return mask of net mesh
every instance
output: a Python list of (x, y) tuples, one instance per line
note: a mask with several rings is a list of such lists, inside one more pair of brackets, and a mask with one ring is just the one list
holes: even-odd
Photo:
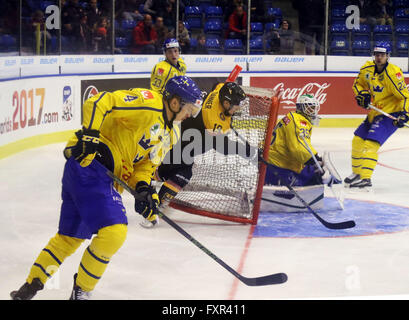
[(275, 94), (274, 90), (242, 86), (247, 96), (242, 108), (241, 113), (232, 117), (232, 126), (234, 130), (230, 130), (227, 137), (232, 141), (238, 141), (239, 148), (244, 145), (244, 139), (251, 145), (253, 152), (248, 156), (243, 157), (244, 152), (238, 152), (242, 155), (233, 154), (225, 155), (213, 149), (194, 158), (193, 174), (189, 183), (172, 201), (173, 206), (188, 211), (206, 215), (206, 213), (220, 215), (225, 217), (242, 218), (251, 220), (253, 216), (254, 201), (256, 196), (259, 177), (258, 148), (263, 150), (266, 139), (266, 135), (272, 101)]

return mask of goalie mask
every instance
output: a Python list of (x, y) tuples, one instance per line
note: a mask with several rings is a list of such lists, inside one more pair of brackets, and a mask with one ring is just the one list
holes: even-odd
[(320, 104), (316, 98), (311, 94), (304, 94), (298, 97), (296, 104), (296, 112), (301, 114), (308, 118), (313, 125), (318, 125), (319, 123), (320, 118), (318, 117), (318, 113), (320, 109)]
[(246, 95), (242, 88), (237, 84), (233, 82), (228, 82), (223, 85), (219, 92), (219, 100), (223, 107), (224, 109), (223, 103), (225, 100), (229, 102), (230, 106), (227, 110), (226, 108), (224, 112), (226, 116), (230, 116), (232, 115), (228, 112), (235, 106), (240, 106), (241, 102), (245, 100), (246, 96)]

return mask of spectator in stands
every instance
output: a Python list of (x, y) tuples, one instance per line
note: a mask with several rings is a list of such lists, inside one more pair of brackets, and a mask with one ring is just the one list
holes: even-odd
[[(190, 47), (190, 37), (189, 32), (186, 27), (183, 21), (179, 19), (178, 26), (178, 37), (177, 39), (179, 43), (181, 50), (181, 52), (186, 53), (184, 54), (189, 53)], [(170, 34), (170, 38), (176, 38), (176, 33), (174, 29)]]
[(84, 54), (93, 51), (93, 28), (90, 27), (88, 23), (88, 16), (84, 13), (82, 13), (80, 19), (79, 32), (78, 43), (77, 41), (78, 46), (75, 50), (80, 54)]
[[(34, 52), (38, 54), (43, 54), (44, 38), (45, 37), (46, 41), (46, 45), (48, 48), (51, 40), (51, 35), (47, 29), (46, 31), (44, 27), (45, 21), (45, 19), (43, 11), (39, 10), (37, 10), (32, 14), (31, 18), (31, 22), (30, 27), (32, 35)], [(36, 49), (40, 50), (39, 51), (38, 53)]]
[(280, 54), (293, 55), (294, 53), (294, 48), (295, 40), (297, 39), (297, 35), (291, 28), (291, 24), (289, 20), (285, 19), (283, 19), (281, 23), (281, 26), (278, 32), (278, 36), (280, 41)]
[(70, 45), (66, 48), (62, 48), (63, 51), (68, 52), (74, 52), (75, 48), (81, 45), (80, 22), (81, 18), (84, 13), (83, 8), (79, 4), (79, 0), (69, 0), (63, 7), (61, 13), (61, 19), (62, 27), (61, 32), (62, 36), (66, 37)]
[(165, 0), (146, 0), (144, 4), (144, 12), (151, 15), (152, 19), (156, 19), (157, 16), (161, 15), (163, 11), (163, 7), (165, 2)]
[(350, 4), (358, 6), (359, 10), (360, 19), (360, 23), (364, 24), (368, 24), (372, 25), (376, 23), (376, 19), (372, 18), (372, 20), (369, 16), (369, 11), (373, 1), (369, 0), (350, 0)]
[(95, 46), (94, 51), (98, 53), (109, 53), (110, 49), (110, 44), (108, 31), (109, 27), (108, 18), (106, 17), (101, 17), (98, 22), (94, 30), (94, 42)]
[(244, 10), (243, 6), (237, 6), (235, 10), (230, 16), (228, 20), (228, 38), (235, 39), (239, 39), (246, 40), (247, 28), (247, 14)]
[(164, 25), (169, 29), (167, 30), (172, 31), (175, 29), (176, 23), (176, 9), (174, 5), (170, 2), (168, 0), (165, 4), (165, 7), (162, 15), (164, 20)]
[(155, 29), (152, 26), (152, 17), (148, 14), (144, 14), (144, 20), (139, 23), (133, 30), (132, 39), (133, 37), (133, 42), (132, 53), (154, 54), (156, 49), (155, 44), (156, 44), (157, 36)]
[(375, 25), (385, 25), (385, 24), (389, 25), (393, 25), (393, 7), (390, 1), (388, 0), (377, 0), (376, 2), (369, 6), (368, 15), (369, 15), (371, 20), (370, 24)]
[(197, 40), (197, 45), (193, 51), (190, 53), (195, 54), (208, 54), (208, 50), (206, 46), (206, 35), (202, 33), (198, 35)]
[(85, 13), (87, 17), (87, 22), (88, 26), (92, 29), (97, 25), (99, 19), (102, 15), (102, 11), (98, 8), (98, 0), (89, 0), (89, 2), (87, 8), (85, 9)]
[(163, 17), (158, 16), (156, 19), (155, 23), (154, 28), (157, 34), (156, 49), (156, 53), (160, 54), (163, 52), (163, 48), (162, 47), (165, 39), (168, 38), (169, 32), (168, 28), (164, 25), (164, 22)]
[(115, 2), (120, 4), (116, 7), (116, 12), (118, 12), (118, 18), (121, 19), (139, 22), (143, 20), (143, 16), (141, 12), (139, 10), (140, 5), (144, 3), (146, 1), (142, 0), (120, 0), (122, 1), (117, 1)]

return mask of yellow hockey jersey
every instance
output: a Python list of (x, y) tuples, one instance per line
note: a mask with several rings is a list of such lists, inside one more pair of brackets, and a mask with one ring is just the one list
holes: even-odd
[(219, 90), (223, 87), (224, 83), (219, 83), (212, 92), (208, 95), (203, 104), (202, 111), (201, 110), (203, 125), (208, 131), (208, 133), (214, 134), (223, 133), (227, 133), (230, 129), (231, 121), (231, 117), (224, 114), (225, 110), (221, 105), (219, 98)]
[[(176, 126), (170, 127), (166, 117), (166, 111), (160, 94), (147, 89), (136, 88), (128, 90), (120, 90), (112, 92), (101, 92), (85, 101), (83, 108), (83, 128), (100, 130), (100, 142), (108, 147), (114, 161), (114, 174), (126, 182), (133, 188), (139, 180), (150, 183), (156, 169), (161, 163), (164, 157), (180, 137), (180, 128)], [(66, 151), (77, 143), (77, 137), (73, 136), (67, 143)], [(122, 192), (122, 188), (116, 184), (117, 191)]]
[(155, 65), (151, 73), (150, 86), (151, 90), (153, 90), (159, 93), (162, 93), (165, 86), (168, 80), (176, 76), (182, 76), (186, 74), (186, 65), (183, 59), (179, 57), (178, 61), (177, 66), (173, 65), (166, 60), (160, 62)]
[[(376, 72), (376, 64), (372, 61), (368, 61), (362, 66), (358, 75), (354, 81), (353, 90), (356, 96), (361, 90), (369, 90), (372, 97), (372, 104), (386, 112), (390, 113), (402, 111), (409, 112), (408, 100), (409, 96), (409, 92), (404, 79), (402, 70), (398, 67), (390, 63), (387, 63), (384, 69), (379, 73)], [(373, 110), (369, 110), (368, 119), (371, 123), (376, 115), (381, 114)]]
[(298, 173), (300, 173), (304, 167), (304, 164), (312, 157), (300, 135), (303, 135), (311, 151), (315, 154), (317, 153), (311, 144), (311, 138), (312, 126), (309, 120), (301, 114), (294, 112), (290, 112), (281, 119), (274, 129), (272, 139), (269, 150), (268, 161), (278, 167), (288, 169)]

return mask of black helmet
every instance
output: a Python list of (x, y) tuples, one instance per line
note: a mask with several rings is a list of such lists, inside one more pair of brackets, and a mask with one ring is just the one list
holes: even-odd
[(233, 82), (228, 82), (223, 85), (219, 92), (219, 99), (222, 104), (223, 104), (224, 99), (230, 102), (231, 106), (235, 105), (239, 105), (241, 101), (243, 101), (246, 97), (246, 95), (242, 88), (237, 84)]

